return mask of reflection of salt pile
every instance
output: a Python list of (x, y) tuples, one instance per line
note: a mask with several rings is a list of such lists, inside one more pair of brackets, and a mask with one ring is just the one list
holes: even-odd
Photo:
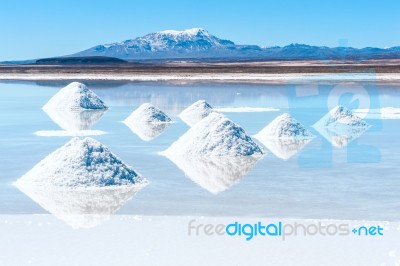
[(248, 156), (226, 157), (214, 157), (210, 158), (205, 156), (187, 156), (170, 154), (166, 156), (194, 182), (203, 188), (212, 193), (216, 194), (228, 189), (233, 185), (240, 181), (240, 180), (256, 163), (260, 157)]
[(214, 110), (213, 109), (207, 102), (203, 100), (199, 100), (191, 105), (181, 112), (179, 116), (184, 122), (190, 126), (192, 126), (197, 123), (201, 120), (206, 117), (211, 113), (218, 112)]
[(265, 145), (267, 149), (277, 157), (286, 160), (290, 159), (293, 156), (306, 146), (312, 139), (302, 139), (304, 140), (295, 139), (289, 140), (291, 139), (269, 139), (271, 140), (267, 140), (261, 141), (263, 145)]
[(43, 109), (52, 120), (61, 127), (65, 131), (42, 131), (36, 132), (37, 135), (42, 136), (73, 136), (96, 135), (105, 134), (101, 131), (94, 131), (89, 129), (104, 115), (107, 108), (104, 104), (103, 101), (83, 84), (77, 82), (73, 82), (59, 91), (56, 95), (53, 96), (43, 108)]
[(77, 82), (73, 82), (63, 88), (56, 94), (43, 106), (43, 110), (53, 109), (68, 110), (97, 109), (107, 109), (107, 107), (104, 103), (94, 92), (87, 88), (84, 84)]
[(171, 123), (171, 119), (162, 111), (156, 107), (149, 103), (145, 103), (135, 110), (130, 116), (126, 118), (124, 122), (133, 132), (139, 136), (142, 140), (147, 141), (151, 140), (160, 135)]
[(52, 110), (47, 110), (45, 111), (51, 119), (65, 131), (76, 131), (89, 130), (104, 114), (107, 110), (83, 110), (79, 111), (63, 110), (54, 109)]
[(335, 146), (340, 148), (348, 145), (348, 143), (362, 135), (370, 126), (370, 125), (354, 114), (349, 110), (341, 106), (337, 106), (329, 112), (316, 123), (313, 126), (318, 132)]
[(82, 140), (74, 137), (72, 140), (46, 157), (15, 183), (17, 187), (47, 210), (76, 227), (84, 226), (88, 219), (96, 219), (92, 222), (101, 220), (114, 212), (139, 189), (148, 182), (109, 151), (109, 149), (94, 139), (86, 138)]
[(85, 188), (65, 188), (43, 189), (35, 187), (18, 186), (20, 190), (41, 206), (41, 207), (69, 225), (74, 228), (88, 228), (96, 226), (107, 220), (130, 199), (134, 196), (137, 191), (140, 190), (141, 186), (130, 186), (125, 185), (119, 186)]
[(299, 122), (288, 114), (286, 113), (281, 115), (276, 118), (269, 124), (258, 133), (254, 136), (274, 154), (278, 157), (286, 160), (294, 155), (305, 146), (309, 143), (314, 136)]
[(248, 136), (242, 128), (223, 115), (218, 113), (212, 113), (192, 127), (166, 150), (160, 153), (167, 157), (189, 176), (192, 180), (212, 193), (217, 193), (228, 188), (239, 180), (243, 175), (247, 173), (263, 153), (259, 146)]

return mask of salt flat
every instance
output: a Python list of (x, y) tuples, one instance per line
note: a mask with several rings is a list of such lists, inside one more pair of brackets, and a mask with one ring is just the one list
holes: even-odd
[(246, 82), (269, 83), (294, 82), (295, 81), (299, 83), (316, 82), (316, 81), (323, 82), (344, 81), (342, 82), (355, 81), (395, 82), (400, 81), (400, 74), (396, 73), (320, 73), (263, 74), (241, 73), (215, 73), (199, 74), (193, 73), (171, 74), (133, 74), (103, 73), (96, 74), (72, 73), (64, 73), (60, 74), (56, 73), (39, 74), (23, 73), (0, 73), (0, 80), (83, 80), (138, 81), (202, 81), (225, 82)]

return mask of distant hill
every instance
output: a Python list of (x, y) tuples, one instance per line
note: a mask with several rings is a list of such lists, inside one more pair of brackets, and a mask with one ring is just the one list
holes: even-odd
[(79, 57), (64, 57), (48, 58), (36, 60), (35, 64), (42, 65), (68, 65), (89, 64), (123, 64), (128, 62), (126, 61), (118, 58), (102, 56), (81, 56)]
[(394, 47), (385, 49), (381, 48), (368, 47), (360, 49), (348, 47), (336, 47), (332, 48), (323, 46), (313, 46), (301, 44), (293, 44), (281, 47), (279, 46), (263, 48), (256, 45), (238, 45), (229, 40), (221, 39), (200, 28), (195, 28), (182, 31), (168, 30), (148, 34), (142, 37), (131, 39), (121, 42), (99, 45), (77, 53), (72, 55), (72, 57), (103, 56), (131, 60), (158, 59), (203, 59), (222, 58), (226, 59), (251, 58), (267, 60), (340, 60), (348, 59), (355, 60), (378, 59), (400, 59), (400, 47)]

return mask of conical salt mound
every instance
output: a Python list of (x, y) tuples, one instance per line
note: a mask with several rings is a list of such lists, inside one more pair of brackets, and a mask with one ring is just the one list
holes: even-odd
[(206, 117), (211, 113), (216, 112), (207, 102), (203, 100), (199, 100), (191, 105), (181, 112), (179, 116), (184, 122), (190, 126), (192, 126), (199, 122), (201, 120)]
[(54, 109), (69, 110), (95, 109), (107, 109), (107, 107), (104, 103), (94, 92), (87, 88), (87, 86), (81, 83), (77, 82), (73, 82), (63, 88), (48, 101), (43, 107), (44, 110)]
[(160, 153), (168, 157), (177, 155), (194, 156), (261, 156), (263, 153), (261, 149), (241, 127), (233, 122), (223, 115), (219, 113), (212, 113), (192, 127), (166, 150)]
[(359, 137), (371, 126), (359, 117), (346, 108), (342, 106), (336, 106), (324, 116), (316, 123), (313, 126), (319, 133), (336, 147), (341, 148), (347, 146), (350, 142)]
[(74, 138), (66, 144), (49, 155), (35, 166), (27, 173), (16, 181), (16, 187), (26, 186), (33, 187), (41, 187), (42, 189), (51, 188), (59, 188), (100, 187), (124, 185), (134, 185), (145, 184), (147, 181), (119, 159), (106, 147), (94, 139), (86, 138), (82, 140), (78, 138)]
[(314, 125), (314, 127), (322, 126), (323, 127), (327, 127), (333, 129), (339, 130), (339, 131), (345, 127), (349, 126), (354, 127), (363, 127), (368, 128), (369, 124), (353, 113), (353, 112), (342, 106), (337, 106), (331, 110)]
[(314, 137), (311, 132), (306, 129), (302, 124), (288, 114), (284, 113), (276, 118), (258, 133), (254, 137), (260, 141), (264, 146), (276, 156), (284, 160), (288, 160), (290, 158), (307, 145)]
[(276, 118), (269, 124), (258, 133), (254, 137), (261, 140), (264, 139), (310, 139), (314, 137), (311, 132), (306, 129), (302, 124), (288, 114), (284, 113)]
[(123, 122), (127, 124), (136, 122), (141, 121), (141, 122), (160, 123), (166, 123), (171, 122), (171, 119), (161, 110), (153, 105), (149, 103), (144, 103), (129, 115)]
[(138, 136), (145, 141), (149, 141), (155, 138), (164, 132), (165, 129), (171, 125), (171, 119), (163, 111), (149, 103), (144, 103), (138, 108), (128, 117), (124, 120), (124, 124), (130, 128), (132, 132)]

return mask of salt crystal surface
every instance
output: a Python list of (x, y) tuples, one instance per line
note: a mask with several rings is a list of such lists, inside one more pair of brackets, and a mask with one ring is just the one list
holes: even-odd
[(199, 100), (191, 105), (181, 112), (179, 116), (182, 120), (183, 121), (190, 126), (192, 126), (199, 122), (201, 120), (206, 117), (211, 113), (216, 112), (217, 114), (217, 111), (212, 108), (207, 102), (203, 100)]
[(200, 186), (212, 193), (218, 193), (227, 189), (231, 186), (239, 181), (255, 164), (262, 156), (263, 153), (261, 149), (245, 132), (241, 127), (230, 120), (225, 116), (217, 112), (213, 112), (192, 127), (166, 150), (160, 153), (168, 158), (192, 180)]
[(86, 228), (95, 226), (106, 220), (137, 192), (147, 184), (147, 180), (138, 174), (109, 151), (109, 149), (94, 139), (88, 138), (82, 139), (74, 138), (66, 144), (49, 155), (35, 166), (27, 173), (15, 182), (16, 187), (23, 192), (42, 207), (74, 228)]
[(33, 187), (50, 188), (48, 189), (63, 187), (71, 188), (84, 187), (100, 187), (124, 185), (142, 185), (146, 183), (146, 179), (137, 174), (133, 169), (125, 164), (106, 147), (96, 140), (89, 138), (82, 139), (74, 138), (60, 148), (53, 152), (35, 166), (27, 173), (14, 183), (19, 187)]
[(319, 133), (336, 147), (341, 148), (347, 146), (350, 142), (359, 137), (370, 127), (370, 125), (352, 112), (346, 108), (342, 106), (336, 106), (324, 116), (317, 122), (313, 126)]
[(299, 122), (288, 114), (284, 113), (276, 118), (258, 133), (254, 137), (260, 141), (269, 150), (276, 156), (282, 159), (286, 160), (290, 158), (307, 145), (314, 137), (312, 133), (308, 130)]
[(219, 113), (210, 113), (210, 114), (192, 127), (166, 150), (160, 153), (161, 155), (181, 154), (187, 156), (262, 156), (263, 153), (261, 149), (241, 127), (230, 120), (225, 116)]
[(288, 114), (284, 113), (276, 118), (259, 132), (254, 136), (260, 140), (263, 139), (310, 139), (314, 137), (311, 132), (306, 129), (302, 124)]
[(96, 109), (107, 109), (107, 107), (104, 103), (94, 92), (87, 88), (87, 86), (81, 83), (77, 82), (73, 82), (63, 88), (56, 94), (43, 106), (43, 110), (55, 109), (68, 110)]
[(124, 124), (130, 128), (132, 132), (139, 136), (142, 140), (146, 141), (150, 141), (158, 136), (163, 133), (166, 128), (169, 127), (172, 121), (163, 111), (149, 103), (145, 103), (138, 108), (128, 117), (124, 120)]

